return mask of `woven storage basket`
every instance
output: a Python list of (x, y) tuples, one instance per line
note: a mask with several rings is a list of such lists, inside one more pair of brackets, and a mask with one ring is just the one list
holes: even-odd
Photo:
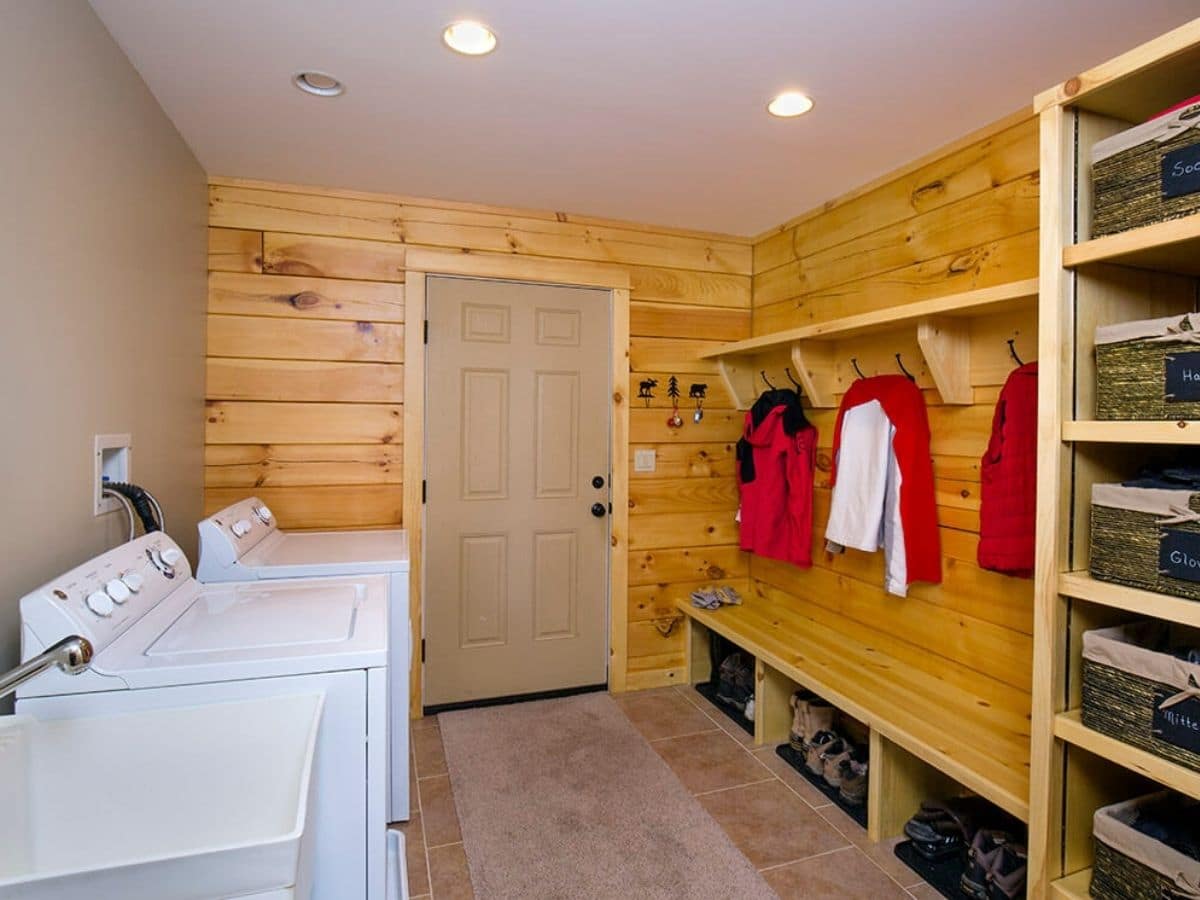
[(1110, 484), (1095, 484), (1092, 491), (1089, 573), (1096, 579), (1160, 593), (1200, 600), (1200, 582), (1174, 577), (1160, 570), (1160, 550), (1166, 530), (1200, 535), (1200, 522), (1181, 522), (1167, 526), (1162, 523), (1182, 518), (1178, 513), (1190, 510), (1200, 516), (1200, 494), (1184, 490), (1160, 490), (1126, 487)]
[[(1200, 418), (1200, 400), (1192, 400), (1168, 392), (1168, 358), (1181, 361), (1188, 359), (1184, 354), (1200, 352), (1200, 314), (1191, 314), (1098, 327), (1095, 333), (1096, 373), (1096, 418), (1103, 420), (1175, 420)], [(1200, 380), (1195, 394), (1200, 397)]]
[(1171, 197), (1165, 196), (1163, 166), (1164, 156), (1200, 142), (1200, 103), (1189, 102), (1176, 110), (1098, 142), (1092, 148), (1091, 161), (1094, 208), (1092, 237), (1099, 237), (1158, 222), (1190, 215), (1200, 209), (1200, 193), (1186, 193)]
[(1172, 647), (1200, 647), (1200, 632), (1156, 620), (1148, 621), (1085, 632), (1083, 639), (1082, 722), (1086, 727), (1193, 770), (1200, 771), (1200, 746), (1200, 716), (1195, 712), (1198, 701), (1188, 693), (1200, 680), (1200, 666), (1175, 657), (1170, 651)]
[(1098, 809), (1094, 815), (1095, 858), (1090, 893), (1101, 900), (1168, 900), (1195, 896), (1200, 882), (1200, 862), (1140, 832), (1132, 825), (1141, 810), (1157, 806), (1175, 807), (1177, 815), (1196, 815), (1200, 803), (1165, 791)]

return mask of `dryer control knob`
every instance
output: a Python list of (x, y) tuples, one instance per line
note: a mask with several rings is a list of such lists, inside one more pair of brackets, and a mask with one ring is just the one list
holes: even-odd
[(179, 563), (182, 558), (182, 553), (178, 548), (170, 547), (163, 550), (160, 555), (163, 563), (169, 567), (173, 567)]
[(270, 509), (265, 505), (259, 505), (254, 507), (253, 512), (263, 524), (270, 525), (273, 519), (273, 515)]
[(128, 571), (121, 576), (121, 580), (131, 593), (135, 594), (139, 592), (144, 585), (144, 578), (140, 573), (133, 571)]
[(114, 605), (112, 600), (106, 592), (98, 590), (88, 595), (85, 602), (89, 609), (98, 616), (107, 617), (111, 615), (114, 609)]
[(131, 591), (121, 579), (112, 579), (105, 585), (105, 592), (116, 604), (123, 604), (131, 597)]
[(230, 527), (233, 534), (239, 538), (243, 537), (251, 531), (252, 525), (250, 521), (246, 519), (241, 519), (234, 522)]

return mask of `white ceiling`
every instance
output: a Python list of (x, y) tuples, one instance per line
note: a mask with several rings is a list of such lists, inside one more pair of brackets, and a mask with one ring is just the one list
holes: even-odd
[[(556, 0), (91, 0), (94, 6), (209, 173), (606, 216), (749, 235), (764, 230), (1029, 103), (1033, 94), (1200, 14), (1195, 0)], [(499, 35), (499, 48), (487, 58), (461, 58), (440, 44), (440, 30), (452, 19), (473, 16), (488, 22)], [(302, 68), (328, 71), (347, 83), (346, 95), (333, 100), (310, 97), (291, 87), (290, 76)], [(797, 120), (777, 120), (763, 111), (769, 97), (791, 86), (813, 95), (816, 109)]]

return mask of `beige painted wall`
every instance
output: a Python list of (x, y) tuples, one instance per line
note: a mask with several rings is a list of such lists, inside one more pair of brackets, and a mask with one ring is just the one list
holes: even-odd
[(0, 544), (0, 670), (16, 662), (19, 644), (18, 597), (56, 574), (123, 541), (123, 515), (92, 516), (90, 455), (94, 433), (131, 432), (134, 440), (134, 480), (154, 492), (163, 504), (171, 532), (193, 553), (195, 524), (202, 513), (206, 188), (204, 172), (140, 78), (84, 0), (19, 0), (0, 5), (0, 118), (5, 136), (0, 142), (0, 322), (0, 470), (4, 480)]

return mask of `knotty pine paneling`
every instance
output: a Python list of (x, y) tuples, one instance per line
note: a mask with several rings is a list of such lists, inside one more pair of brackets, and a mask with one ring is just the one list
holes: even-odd
[[(286, 527), (365, 527), (400, 524), (405, 263), (409, 246), (584, 261), (628, 273), (631, 287), (631, 397), (645, 377), (660, 381), (651, 406), (633, 401), (629, 454), (642, 447), (657, 449), (658, 465), (655, 473), (631, 473), (631, 596), (629, 600), (629, 686), (646, 687), (683, 680), (682, 628), (660, 634), (673, 615), (669, 603), (647, 600), (689, 593), (701, 579), (740, 578), (746, 588), (747, 563), (736, 547), (733, 445), (741, 431), (741, 418), (712, 364), (695, 361), (698, 348), (751, 335), (753, 245), (747, 240), (560, 214), (216, 180), (210, 187), (210, 250), (206, 502), (210, 511), (254, 491), (265, 497)], [(693, 401), (682, 399), (683, 429), (668, 428), (667, 378), (677, 374), (684, 395), (694, 381), (710, 385), (705, 417), (699, 425), (692, 420)]]
[[(878, 335), (845, 344), (868, 374), (897, 372), (893, 353), (899, 352), (923, 389), (930, 417), (944, 581), (939, 585), (915, 584), (904, 599), (883, 592), (883, 553), (816, 553), (811, 571), (756, 557), (748, 561), (751, 589), (786, 611), (884, 652), (948, 684), (974, 691), (990, 704), (977, 725), (987, 737), (990, 722), (1009, 735), (993, 753), (1018, 765), (1028, 761), (1028, 745), (1010, 737), (1028, 733), (1031, 672), (1032, 582), (982, 570), (976, 564), (979, 522), (979, 460), (986, 446), (999, 387), (1013, 367), (1005, 340), (1012, 336), (1025, 361), (1037, 357), (1036, 313), (1027, 307), (976, 320), (971, 325), (973, 406), (944, 406), (928, 375), (913, 334)], [(843, 200), (836, 200), (761, 237), (755, 244), (751, 328), (756, 335), (1036, 276), (1038, 244), (1038, 146), (1036, 120), (1010, 120), (993, 133)], [(819, 549), (830, 509), (829, 470), (836, 410), (822, 409), (809, 414), (820, 433), (814, 511), (814, 547)], [(842, 389), (855, 377), (848, 358), (835, 364)]]

